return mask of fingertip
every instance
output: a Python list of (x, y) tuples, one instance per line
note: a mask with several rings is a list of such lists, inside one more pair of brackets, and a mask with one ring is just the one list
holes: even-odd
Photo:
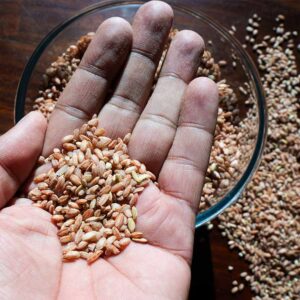
[(190, 30), (182, 30), (177, 33), (174, 39), (174, 43), (178, 43), (181, 45), (182, 51), (188, 54), (193, 51), (199, 51), (199, 55), (203, 52), (205, 47), (205, 43), (203, 39), (199, 34), (194, 31)]
[(214, 81), (207, 77), (198, 77), (191, 81), (188, 87), (187, 91), (189, 95), (189, 97), (193, 98), (197, 101), (210, 106), (214, 109), (218, 106), (219, 100), (218, 90), (217, 85)]
[(170, 45), (166, 58), (163, 65), (162, 70), (160, 75), (162, 76), (170, 74), (174, 74), (188, 84), (195, 76), (200, 62), (201, 55), (204, 49), (204, 42), (201, 36), (197, 33), (193, 31), (189, 30), (182, 30), (176, 34)]
[(130, 24), (124, 19), (119, 17), (112, 17), (110, 18), (105, 20), (99, 27), (97, 31), (97, 38), (99, 35), (99, 37), (103, 34), (104, 34), (112, 41), (118, 42), (122, 42), (127, 44), (131, 44), (132, 43), (133, 35), (132, 28)]
[(130, 25), (128, 21), (121, 17), (115, 16), (116, 17), (111, 17), (105, 20), (102, 24), (114, 25), (129, 26), (130, 28)]
[(34, 122), (38, 124), (42, 127), (42, 126), (45, 127), (47, 126), (47, 122), (46, 119), (40, 111), (33, 111), (29, 113), (30, 117), (34, 120)]
[[(26, 147), (27, 154), (31, 157), (36, 156), (40, 153), (43, 146), (45, 136), (47, 127), (47, 122), (45, 118), (40, 111), (32, 111), (25, 116), (16, 126), (12, 128), (12, 133), (11, 137), (15, 137), (11, 142), (14, 144), (18, 144), (23, 145), (22, 152)], [(23, 138), (26, 137), (26, 139)]]
[[(41, 113), (35, 111), (28, 114), (20, 120), (20, 122), (1, 137), (0, 148), (0, 163), (5, 171), (0, 174), (1, 180), (3, 184), (0, 189), (0, 198), (7, 200), (11, 198), (30, 173), (35, 163), (38, 156), (41, 152), (43, 145), (47, 124), (45, 119)], [(1, 200), (0, 202), (0, 208), (2, 205)]]
[[(135, 16), (133, 21), (134, 37), (134, 43), (141, 47), (140, 43), (148, 42), (150, 47), (154, 47), (159, 40), (159, 45), (156, 46), (162, 46), (167, 38), (171, 28), (174, 16), (172, 8), (166, 3), (159, 1), (150, 1), (141, 6), (138, 10)], [(148, 41), (145, 40), (147, 37)]]
[(103, 30), (105, 27), (105, 31), (108, 31), (112, 38), (119, 38), (120, 35), (126, 35), (127, 37), (132, 39), (133, 33), (132, 28), (129, 22), (126, 20), (120, 17), (112, 17), (107, 19), (99, 26), (98, 30)]
[(141, 14), (150, 21), (149, 24), (155, 24), (156, 22), (163, 23), (172, 23), (174, 16), (173, 10), (170, 5), (164, 2), (160, 1), (150, 1), (142, 5), (137, 14)]
[(15, 198), (8, 204), (11, 205), (26, 206), (32, 205), (32, 201), (27, 198)]
[[(125, 62), (131, 50), (133, 38), (133, 33), (131, 25), (125, 20), (119, 17), (111, 17), (102, 22), (87, 49), (80, 63), (80, 67), (93, 74), (99, 75), (98, 79), (103, 78), (106, 80), (111, 81), (116, 75)], [(86, 74), (84, 75), (75, 72), (75, 73), (65, 91), (65, 92), (72, 93), (70, 89), (70, 83), (76, 79), (76, 76), (82, 77), (78, 80), (80, 83), (83, 87), (82, 78), (89, 78)], [(98, 108), (92, 112), (98, 112), (99, 108)]]
[(18, 127), (22, 126), (22, 128), (26, 128), (25, 130), (29, 128), (33, 129), (34, 128), (38, 129), (39, 130), (44, 134), (46, 130), (47, 126), (47, 122), (45, 118), (41, 112), (37, 111), (31, 111), (26, 115), (18, 122), (16, 126)]
[(139, 8), (134, 17), (132, 25), (134, 34), (133, 37), (133, 50), (142, 53), (149, 58), (156, 64), (159, 60), (165, 43), (167, 39), (172, 25), (173, 19), (173, 11), (171, 7), (167, 4), (163, 2), (159, 1), (151, 1), (144, 4)]
[(210, 79), (206, 77), (200, 77), (193, 80), (188, 86), (184, 97), (184, 101), (182, 111), (180, 117), (180, 123), (198, 123), (209, 132), (213, 134), (216, 122), (218, 110), (218, 91), (216, 83)]

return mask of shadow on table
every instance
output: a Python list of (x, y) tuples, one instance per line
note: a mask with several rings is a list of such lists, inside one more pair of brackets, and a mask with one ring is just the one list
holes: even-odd
[(190, 289), (189, 300), (197, 299), (198, 300), (215, 300), (214, 286), (213, 269), (212, 265), (210, 245), (209, 238), (209, 234), (205, 226), (203, 226), (196, 230), (195, 235), (194, 249), (192, 267), (192, 274), (191, 285)]

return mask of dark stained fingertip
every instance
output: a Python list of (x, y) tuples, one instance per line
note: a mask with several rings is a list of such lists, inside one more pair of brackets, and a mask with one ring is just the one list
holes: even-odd
[[(184, 123), (199, 122), (199, 116), (198, 112), (200, 111), (204, 118), (202, 118), (201, 126), (207, 131), (212, 134), (213, 134), (215, 126), (219, 100), (218, 89), (216, 83), (212, 80), (206, 77), (198, 77), (192, 81), (188, 86), (184, 97), (188, 101), (184, 101), (183, 108), (179, 121), (179, 126)], [(188, 120), (184, 119), (188, 117)]]
[(115, 68), (116, 63), (123, 64), (126, 60), (132, 46), (133, 34), (131, 25), (125, 20), (119, 17), (113, 17), (106, 20), (99, 26), (97, 31), (80, 64), (80, 68), (109, 80), (114, 77), (119, 68)]
[[(98, 31), (100, 27), (107, 26), (112, 26), (119, 25), (119, 27), (117, 28), (126, 27), (132, 34), (132, 31), (131, 26), (129, 22), (123, 18), (119, 17), (111, 17), (103, 21), (103, 23), (99, 25), (98, 29)], [(115, 31), (118, 32), (118, 31), (119, 30)]]
[(174, 42), (180, 42), (182, 46), (181, 49), (182, 53), (187, 55), (191, 52), (195, 51), (196, 50), (200, 52), (200, 56), (203, 52), (205, 47), (205, 43), (203, 39), (199, 34), (194, 31), (190, 30), (180, 30), (176, 35), (174, 39)]
[(174, 15), (171, 7), (166, 3), (159, 1), (150, 1), (145, 4), (138, 10), (134, 19), (133, 26), (134, 31), (133, 46), (133, 50), (136, 50), (138, 52), (142, 49), (143, 54), (147, 56), (156, 63), (157, 63), (160, 57), (162, 49), (165, 43), (172, 25)]
[(210, 110), (211, 108), (214, 112), (215, 111), (217, 106), (218, 106), (219, 98), (217, 84), (211, 79), (207, 77), (198, 77), (191, 81), (188, 87), (187, 93), (189, 93), (193, 99), (203, 105), (206, 105)]
[(175, 76), (181, 79), (188, 84), (194, 77), (198, 68), (200, 59), (202, 54), (204, 50), (205, 45), (203, 40), (201, 36), (195, 32), (190, 30), (183, 30), (177, 33), (171, 44), (165, 61), (161, 72), (160, 77), (171, 75)]

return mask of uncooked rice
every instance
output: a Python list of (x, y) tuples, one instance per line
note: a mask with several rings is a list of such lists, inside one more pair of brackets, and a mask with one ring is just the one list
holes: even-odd
[[(290, 31), (285, 31), (283, 24), (284, 16), (278, 16), (274, 35), (264, 36), (251, 47), (257, 56), (257, 62), (262, 75), (261, 79), (265, 93), (268, 110), (268, 130), (267, 141), (261, 163), (255, 175), (238, 202), (227, 209), (219, 218), (222, 235), (228, 237), (230, 249), (237, 249), (240, 256), (250, 263), (248, 273), (242, 272), (241, 276), (250, 286), (256, 300), (269, 299), (299, 299), (300, 295), (300, 165), (300, 129), (299, 108), (300, 77), (297, 71), (296, 59), (294, 51), (294, 40)], [(248, 119), (242, 121), (247, 126)]]
[(50, 170), (35, 177), (34, 182), (37, 186), (31, 190), (28, 195), (35, 205), (48, 211), (52, 216), (51, 220), (58, 228), (58, 236), (63, 247), (63, 259), (68, 262), (80, 258), (86, 259), (89, 264), (104, 256), (117, 255), (128, 246), (131, 240), (140, 243), (147, 243), (141, 232), (136, 231), (137, 211), (136, 206), (138, 195), (155, 177), (151, 172), (147, 171), (145, 165), (136, 160), (129, 158), (127, 146), (131, 134), (126, 135), (123, 139), (119, 138), (114, 140), (104, 136), (105, 130), (98, 127), (98, 119), (95, 115), (87, 124), (82, 125), (80, 129), (75, 129), (72, 135), (65, 136), (62, 140), (62, 149), (55, 148), (52, 154), (46, 158), (41, 157), (40, 161), (44, 164), (51, 164)]

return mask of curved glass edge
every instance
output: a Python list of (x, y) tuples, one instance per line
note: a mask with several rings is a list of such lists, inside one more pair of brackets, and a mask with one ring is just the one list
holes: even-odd
[[(231, 191), (220, 201), (205, 211), (197, 215), (195, 225), (196, 228), (211, 220), (224, 211), (227, 207), (236, 202), (255, 172), (260, 162), (266, 138), (267, 126), (267, 110), (262, 86), (260, 82), (259, 75), (252, 60), (247, 53), (241, 46), (241, 44), (220, 25), (201, 12), (194, 12), (181, 6), (170, 3), (173, 8), (191, 15), (202, 20), (212, 26), (216, 31), (221, 33), (228, 40), (232, 42), (235, 49), (240, 55), (248, 70), (250, 77), (254, 82), (255, 90), (258, 101), (257, 100), (259, 119), (259, 125), (255, 148), (252, 155), (249, 163), (243, 175)], [(97, 3), (82, 10), (72, 17), (63, 22), (54, 28), (39, 44), (31, 56), (21, 76), (17, 89), (15, 100), (14, 112), (15, 124), (24, 116), (24, 112), (27, 88), (32, 72), (38, 60), (51, 41), (66, 27), (84, 15), (89, 14), (100, 8), (110, 7), (129, 4), (131, 5), (144, 3), (147, 1), (113, 1), (109, 0), (101, 3)]]

